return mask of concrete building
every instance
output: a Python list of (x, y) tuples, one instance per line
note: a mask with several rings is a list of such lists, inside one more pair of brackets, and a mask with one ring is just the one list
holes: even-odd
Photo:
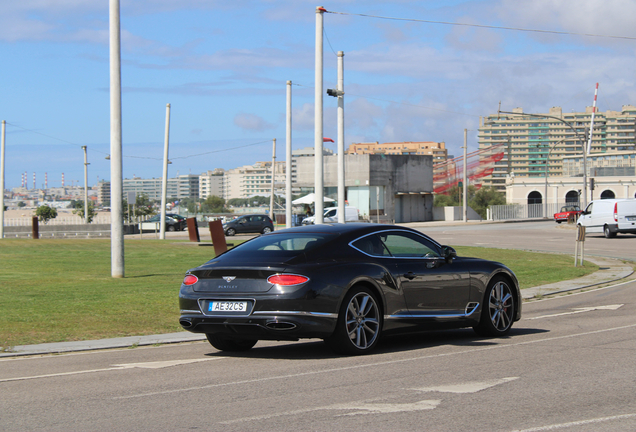
[[(583, 154), (583, 144), (587, 145), (587, 130), (589, 130), (592, 114), (592, 107), (587, 107), (585, 112), (563, 113), (561, 107), (554, 107), (544, 114), (522, 115), (522, 108), (513, 109), (513, 114), (493, 114), (480, 121), (479, 136), (479, 148), (482, 150), (493, 147), (493, 152), (504, 152), (504, 158), (496, 162), (492, 174), (483, 179), (484, 186), (492, 186), (505, 191), (507, 176), (514, 173), (514, 179), (531, 179), (545, 176), (547, 162), (547, 177), (559, 177), (565, 175), (564, 158)], [(592, 137), (591, 157), (614, 152), (634, 151), (636, 147), (636, 106), (624, 105), (621, 111), (596, 112)], [(483, 157), (489, 157), (486, 152)]]
[[(167, 199), (178, 199), (187, 198), (198, 199), (199, 195), (199, 175), (186, 174), (178, 176), (174, 178), (169, 178), (167, 182)], [(125, 197), (128, 192), (135, 192), (137, 195), (144, 194), (151, 200), (161, 200), (162, 178), (144, 179), (135, 176), (133, 179), (123, 179), (123, 192)]]
[(442, 162), (446, 160), (448, 156), (447, 150), (444, 142), (439, 142), (426, 141), (422, 142), (393, 142), (381, 143), (377, 142), (365, 143), (352, 143), (346, 151), (345, 154), (374, 154), (397, 155), (432, 155), (434, 163)]
[(225, 170), (218, 168), (217, 169), (203, 173), (199, 177), (199, 196), (201, 199), (205, 199), (210, 196), (215, 196), (226, 199), (226, 183)]
[[(269, 196), (271, 193), (271, 162), (258, 162), (253, 165), (247, 165), (239, 168), (231, 169), (225, 172), (226, 199), (239, 198), (247, 198), (258, 195), (263, 196)], [(277, 162), (275, 166), (275, 189), (284, 188), (285, 182), (285, 161)]]
[[(433, 157), (428, 155), (402, 155), (346, 154), (345, 159), (345, 177), (346, 197), (348, 204), (358, 208), (361, 215), (373, 220), (380, 215), (383, 220), (399, 222), (425, 221), (433, 219)], [(337, 199), (337, 156), (325, 156), (324, 161), (324, 176), (325, 196)], [(294, 186), (314, 189), (314, 157), (306, 157), (297, 159), (297, 179)]]

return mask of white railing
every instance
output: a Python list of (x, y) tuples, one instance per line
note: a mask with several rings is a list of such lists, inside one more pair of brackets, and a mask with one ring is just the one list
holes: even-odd
[(488, 208), (488, 215), (487, 219), (496, 221), (503, 220), (530, 219), (535, 219), (544, 218), (553, 219), (554, 214), (560, 211), (561, 207), (567, 205), (576, 205), (579, 203), (547, 203), (547, 214), (544, 215), (544, 204), (523, 204), (501, 205), (493, 205)]

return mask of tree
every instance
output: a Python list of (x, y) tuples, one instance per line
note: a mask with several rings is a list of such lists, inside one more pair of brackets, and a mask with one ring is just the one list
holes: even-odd
[(487, 208), (492, 205), (506, 205), (506, 200), (504, 194), (493, 187), (489, 187), (487, 188), (483, 188), (477, 191), (472, 199), (469, 200), (469, 206), (484, 219), (487, 217)]
[(21, 208), (26, 206), (26, 205), (23, 201), (19, 201), (17, 204), (17, 207)]
[(53, 219), (57, 217), (57, 210), (54, 208), (50, 207), (46, 205), (41, 205), (43, 206), (39, 206), (36, 210), (36, 216), (38, 216), (38, 220), (45, 223), (45, 224), (51, 219)]
[[(146, 194), (140, 194), (136, 196), (134, 207), (133, 205), (130, 211), (131, 215), (129, 216), (143, 216), (154, 215), (156, 212), (154, 207), (154, 203), (150, 200)], [(124, 198), (123, 203), (124, 219), (129, 220), (128, 207), (128, 202)]]
[(201, 211), (204, 213), (225, 213), (229, 211), (225, 207), (225, 199), (212, 195), (211, 195), (201, 204)]
[[(74, 207), (73, 214), (79, 215), (80, 217), (84, 218), (85, 213), (84, 212), (84, 201), (75, 201)], [(88, 223), (91, 223), (94, 218), (96, 214), (96, 212), (93, 205), (89, 201), (88, 208), (87, 219)]]

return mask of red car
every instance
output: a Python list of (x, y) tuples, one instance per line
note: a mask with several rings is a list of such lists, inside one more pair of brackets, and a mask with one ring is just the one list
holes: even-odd
[(554, 218), (557, 223), (566, 222), (571, 219), (574, 221), (576, 221), (582, 212), (578, 205), (567, 205), (562, 207), (560, 212), (554, 214)]

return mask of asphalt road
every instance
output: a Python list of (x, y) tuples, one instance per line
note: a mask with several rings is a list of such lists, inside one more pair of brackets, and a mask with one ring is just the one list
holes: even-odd
[[(635, 300), (636, 281), (612, 287), (524, 304), (524, 318), (514, 326), (509, 337), (498, 339), (479, 338), (469, 329), (406, 336), (384, 340), (375, 354), (362, 357), (334, 356), (321, 341), (281, 342), (259, 342), (253, 350), (239, 355), (222, 354), (204, 342), (118, 350), (0, 360), (0, 431), (157, 431), (161, 430), (268, 431), (469, 431), (636, 431), (636, 304)], [(482, 235), (485, 241), (497, 234), (505, 242), (531, 228), (529, 224), (492, 225)], [(459, 233), (450, 234), (446, 228), (431, 234), (434, 238), (465, 239), (474, 234), (460, 226)], [(508, 225), (526, 225), (511, 230)]]
[[(553, 221), (483, 224), (470, 223), (463, 225), (442, 226), (438, 225), (420, 225), (414, 224), (414, 228), (429, 235), (442, 244), (462, 246), (474, 246), (529, 250), (556, 253), (565, 253), (574, 255), (576, 239), (576, 229), (574, 225), (562, 224), (557, 224)], [(587, 233), (585, 243), (585, 254), (636, 261), (636, 235), (626, 234), (620, 234), (616, 237), (611, 239), (605, 239), (602, 233), (592, 234)]]

